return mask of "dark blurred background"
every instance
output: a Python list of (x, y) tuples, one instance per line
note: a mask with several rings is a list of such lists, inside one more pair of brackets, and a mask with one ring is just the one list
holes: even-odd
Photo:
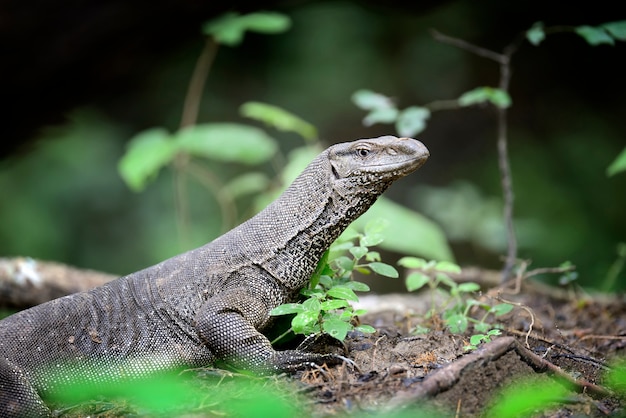
[[(593, 2), (580, 7), (523, 1), (318, 1), (216, 2), (193, 0), (172, 1), (46, 2), (0, 1), (0, 86), (2, 133), (0, 168), (0, 256), (23, 255), (121, 274), (135, 271), (186, 249), (179, 241), (175, 222), (171, 172), (165, 171), (141, 193), (130, 192), (116, 170), (128, 140), (139, 131), (158, 125), (176, 131), (189, 79), (205, 41), (200, 31), (202, 23), (228, 11), (276, 10), (292, 17), (292, 29), (280, 35), (248, 34), (240, 47), (220, 47), (205, 88), (199, 121), (244, 122), (237, 111), (248, 100), (266, 101), (290, 110), (317, 126), (324, 144), (394, 133), (392, 125), (362, 126), (363, 113), (349, 100), (354, 91), (365, 87), (393, 97), (401, 108), (442, 99), (452, 99), (477, 86), (497, 86), (499, 74), (497, 64), (431, 38), (431, 28), (498, 52), (537, 21), (550, 25), (594, 25), (626, 19), (618, 2)], [(534, 267), (555, 266), (568, 259), (579, 267), (581, 284), (602, 287), (617, 257), (616, 246), (626, 240), (626, 173), (607, 178), (606, 168), (625, 146), (626, 42), (592, 47), (575, 34), (553, 34), (537, 47), (525, 43), (514, 56), (509, 117), (510, 152), (521, 258), (531, 259)], [(431, 158), (418, 174), (403, 180), (389, 191), (389, 197), (434, 219), (448, 233), (456, 260), (462, 264), (500, 268), (505, 239), (501, 221), (501, 191), (497, 165), (495, 112), (488, 107), (436, 112), (419, 138), (430, 148)], [(222, 230), (214, 199), (193, 195), (194, 246), (209, 241)], [(274, 132), (284, 154), (300, 141), (292, 135)], [(246, 166), (223, 169), (224, 176), (246, 170)], [(622, 270), (616, 287), (623, 290), (626, 275)]]

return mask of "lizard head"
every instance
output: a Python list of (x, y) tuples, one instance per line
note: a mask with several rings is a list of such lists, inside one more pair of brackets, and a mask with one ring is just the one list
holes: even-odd
[(394, 181), (411, 173), (423, 165), (429, 156), (428, 150), (420, 141), (410, 138), (398, 138), (394, 136), (384, 136), (376, 138), (356, 140), (352, 142), (342, 143), (331, 146), (328, 150), (328, 154), (332, 172), (337, 186), (342, 189), (348, 188), (353, 189), (355, 185), (359, 190), (380, 194)]

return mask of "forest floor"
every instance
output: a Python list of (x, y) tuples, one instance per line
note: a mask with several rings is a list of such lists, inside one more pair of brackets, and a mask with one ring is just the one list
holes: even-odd
[[(498, 318), (502, 333), (472, 350), (465, 349), (474, 331), (470, 329), (463, 335), (449, 333), (437, 317), (423, 318), (431, 303), (429, 294), (397, 294), (361, 297), (361, 304), (369, 310), (360, 320), (377, 328), (374, 334), (350, 333), (345, 342), (345, 356), (355, 363), (330, 367), (319, 367), (290, 376), (260, 378), (212, 369), (194, 370), (192, 380), (202, 399), (189, 408), (177, 405), (165, 415), (136, 408), (125, 403), (90, 402), (61, 413), (61, 417), (92, 416), (106, 417), (137, 416), (232, 417), (266, 416), (279, 417), (327, 417), (331, 416), (382, 417), (428, 416), (443, 417), (511, 416), (554, 417), (590, 417), (624, 416), (623, 399), (625, 388), (609, 384), (607, 373), (614, 369), (613, 360), (624, 356), (626, 344), (626, 302), (618, 296), (594, 296), (578, 291), (569, 291), (525, 284), (519, 292), (499, 289), (497, 293), (485, 291), (481, 298), (487, 302), (495, 297), (515, 305), (512, 311)], [(430, 330), (422, 334), (414, 334), (415, 325), (429, 326)]]

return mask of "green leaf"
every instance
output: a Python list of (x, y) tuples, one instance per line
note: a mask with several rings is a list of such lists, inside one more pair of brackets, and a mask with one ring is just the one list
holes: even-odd
[(246, 102), (240, 108), (240, 112), (243, 116), (260, 121), (279, 130), (298, 134), (307, 140), (315, 140), (318, 136), (316, 128), (311, 124), (282, 108), (264, 103), (258, 102)]
[(312, 297), (302, 302), (301, 306), (305, 310), (303, 311), (308, 311), (313, 312), (317, 315), (320, 313), (321, 309), (321, 304), (320, 300), (314, 297)]
[(357, 246), (350, 248), (349, 251), (353, 256), (357, 260), (361, 258), (367, 254), (368, 250), (368, 248), (361, 246)]
[(423, 107), (412, 106), (401, 111), (396, 120), (396, 129), (399, 135), (405, 137), (411, 137), (423, 131), (426, 127), (426, 122), (430, 115), (430, 110)]
[(438, 271), (450, 273), (460, 274), (461, 272), (461, 268), (457, 264), (447, 261), (440, 261), (435, 264), (435, 265), (434, 269)]
[(457, 289), (458, 291), (458, 286), (447, 274), (443, 273), (437, 273), (436, 276), (436, 280), (440, 283), (442, 283), (452, 289)]
[(468, 324), (468, 320), (466, 316), (459, 314), (455, 314), (448, 317), (445, 321), (449, 328), (451, 333), (463, 333), (467, 330)]
[(511, 311), (514, 307), (513, 305), (506, 303), (502, 303), (494, 306), (488, 311), (492, 313), (496, 316), (504, 315), (505, 314)]
[(234, 12), (230, 12), (219, 17), (204, 24), (202, 29), (204, 34), (214, 37), (217, 42), (230, 46), (235, 46), (242, 42), (246, 30), (259, 33), (272, 34), (281, 33), (287, 30), (291, 25), (291, 21), (289, 17), (280, 13), (262, 12), (253, 13), (242, 16)]
[(400, 258), (397, 263), (399, 265), (406, 268), (416, 269), (423, 268), (427, 263), (427, 261), (421, 258), (409, 256), (405, 256), (405, 257)]
[(491, 325), (484, 322), (479, 322), (474, 324), (474, 329), (478, 332), (487, 332), (491, 326)]
[(229, 181), (224, 187), (230, 193), (233, 198), (259, 193), (267, 189), (270, 184), (270, 180), (264, 173), (258, 172), (249, 172), (238, 176)]
[(275, 316), (290, 314), (303, 312), (304, 310), (303, 305), (296, 303), (288, 303), (277, 306), (270, 311), (270, 315)]
[(344, 270), (351, 271), (353, 270), (355, 265), (355, 261), (349, 258), (344, 256), (339, 256), (341, 257), (338, 257), (334, 260), (338, 267)]
[(545, 39), (544, 27), (542, 22), (536, 22), (526, 33), (526, 38), (532, 45), (537, 46)]
[(497, 88), (487, 87), (479, 87), (465, 93), (459, 97), (458, 102), (460, 106), (469, 106), (482, 103), (489, 102), (499, 108), (506, 108), (510, 107), (512, 102), (509, 94), (505, 91)]
[(580, 36), (584, 38), (587, 43), (593, 46), (601, 44), (607, 44), (614, 45), (614, 39), (601, 27), (581, 26), (575, 27), (575, 32)]
[(371, 111), (367, 114), (363, 120), (363, 125), (368, 127), (373, 125), (377, 123), (391, 123), (395, 122), (398, 116), (399, 112), (396, 108), (381, 108), (379, 109), (375, 109)]
[(365, 259), (370, 262), (379, 261), (381, 261), (381, 257), (379, 252), (375, 251), (367, 251), (369, 252), (365, 255)]
[(331, 318), (323, 322), (322, 326), (324, 331), (333, 337), (341, 341), (343, 341), (346, 337), (348, 332), (352, 329), (352, 325), (349, 323), (336, 318)]
[(321, 303), (321, 310), (324, 311), (329, 311), (344, 308), (348, 306), (349, 306), (349, 304), (346, 300), (340, 299), (335, 299), (331, 300), (328, 300)]
[(171, 162), (177, 152), (176, 145), (171, 139), (168, 131), (162, 128), (154, 128), (142, 132), (134, 136), (127, 145), (127, 151), (118, 163), (118, 170), (121, 176), (129, 187), (135, 191), (141, 191), (145, 186), (147, 181), (155, 177), (160, 169)]
[(463, 293), (467, 293), (476, 292), (480, 290), (480, 286), (476, 283), (470, 282), (466, 282), (468, 283), (462, 283), (458, 285), (458, 291)]
[(529, 411), (533, 411), (536, 414), (542, 411), (549, 411), (549, 408), (554, 405), (555, 400), (564, 399), (570, 389), (561, 383), (555, 380), (551, 380), (540, 383), (535, 379), (522, 380), (524, 381), (517, 380), (516, 384), (505, 387), (497, 397), (507, 401), (503, 402), (495, 402), (487, 410), (484, 416), (488, 417), (509, 418), (516, 418), (530, 415)]
[(266, 161), (273, 156), (277, 149), (276, 141), (262, 130), (258, 128), (240, 124), (230, 123), (212, 123), (191, 126), (183, 129), (177, 133), (175, 139), (179, 147), (193, 155), (200, 156), (214, 160), (229, 162), (234, 162), (253, 165)]
[(368, 334), (376, 332), (376, 329), (373, 327), (369, 325), (363, 324), (364, 325), (359, 325), (355, 327), (354, 326), (354, 330), (359, 331), (363, 333)]
[(352, 100), (355, 105), (360, 108), (364, 110), (369, 110), (389, 108), (396, 108), (392, 100), (386, 96), (369, 90), (362, 89), (355, 92), (352, 96)]
[(367, 237), (367, 235), (374, 235), (381, 234), (389, 225), (389, 220), (381, 218), (377, 219), (373, 219), (367, 222), (364, 227), (364, 233)]
[(319, 312), (311, 311), (305, 311), (297, 314), (292, 320), (291, 325), (294, 333), (299, 334), (309, 334), (317, 332), (320, 330), (320, 326), (318, 322)]
[(359, 291), (366, 292), (370, 290), (369, 286), (366, 284), (361, 282), (355, 281), (348, 281), (343, 285), (355, 291)]
[(341, 299), (353, 301), (358, 302), (358, 297), (353, 290), (345, 286), (335, 286), (328, 290), (327, 294), (337, 299)]
[(612, 37), (618, 40), (622, 41), (626, 41), (626, 20), (620, 21), (612, 22), (601, 25)]
[(485, 335), (481, 334), (475, 334), (477, 335), (472, 335), (470, 338), (470, 344), (475, 346), (481, 343), (485, 339)]
[(430, 280), (429, 276), (419, 272), (414, 272), (407, 276), (406, 281), (406, 287), (409, 292), (415, 291), (421, 288), (429, 282)]
[(616, 174), (621, 172), (626, 171), (626, 146), (615, 159), (608, 167), (606, 172), (608, 176), (612, 176)]
[(376, 201), (369, 210), (351, 225), (356, 228), (362, 230), (367, 223), (373, 219), (384, 219), (389, 221), (388, 227), (381, 233), (385, 239), (378, 245), (384, 249), (407, 255), (419, 255), (426, 258), (441, 260), (454, 260), (446, 238), (440, 227), (432, 221), (418, 213), (408, 209), (388, 199), (383, 196)]
[(372, 262), (367, 265), (376, 273), (383, 276), (393, 278), (398, 278), (399, 274), (397, 270), (392, 266), (385, 263), (379, 262)]

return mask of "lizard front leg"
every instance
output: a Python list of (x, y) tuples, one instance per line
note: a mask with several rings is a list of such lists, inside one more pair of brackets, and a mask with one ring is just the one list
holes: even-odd
[(218, 359), (225, 361), (237, 368), (246, 369), (263, 374), (282, 371), (293, 371), (301, 369), (317, 364), (337, 364), (342, 362), (342, 357), (330, 354), (318, 354), (295, 350), (276, 351), (272, 347), (268, 338), (258, 331), (257, 327), (265, 323), (269, 314), (269, 307), (255, 294), (248, 289), (237, 288), (227, 291), (208, 299), (197, 314), (195, 326), (202, 340)]

